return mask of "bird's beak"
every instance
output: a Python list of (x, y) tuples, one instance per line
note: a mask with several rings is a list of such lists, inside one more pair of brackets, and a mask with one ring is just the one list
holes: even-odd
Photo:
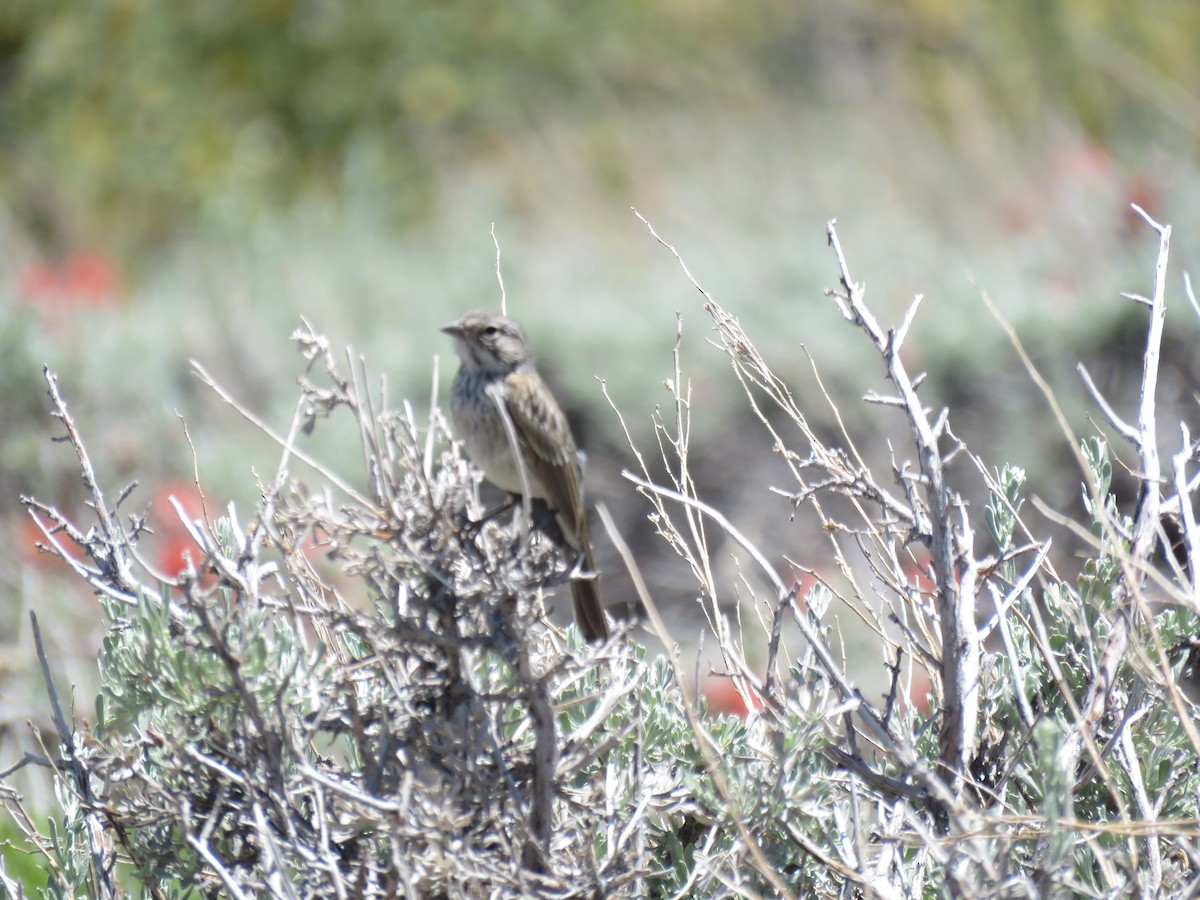
[(440, 331), (454, 338), (461, 338), (464, 333), (463, 328), (461, 324), (461, 320), (456, 320), (441, 326)]

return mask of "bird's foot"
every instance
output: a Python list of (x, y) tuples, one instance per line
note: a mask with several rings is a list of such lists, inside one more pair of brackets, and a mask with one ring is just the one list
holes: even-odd
[(476, 537), (487, 523), (514, 508), (519, 502), (519, 495), (509, 495), (508, 499), (498, 506), (484, 513), (479, 519), (473, 520), (468, 519), (463, 526), (463, 531), (472, 538)]

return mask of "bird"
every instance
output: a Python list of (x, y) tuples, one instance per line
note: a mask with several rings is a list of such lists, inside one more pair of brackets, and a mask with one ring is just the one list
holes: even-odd
[(461, 363), (452, 385), (450, 404), (451, 420), (470, 460), (481, 469), (486, 479), (504, 491), (544, 501), (554, 512), (566, 549), (581, 561), (582, 572), (569, 578), (576, 622), (588, 643), (606, 641), (610, 634), (600, 595), (583, 494), (580, 454), (564, 411), (539, 374), (524, 330), (515, 321), (494, 312), (473, 310), (440, 329), (452, 338)]

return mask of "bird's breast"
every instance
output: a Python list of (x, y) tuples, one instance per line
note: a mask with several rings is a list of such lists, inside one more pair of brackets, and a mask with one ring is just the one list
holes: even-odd
[(540, 482), (529, 467), (525, 467), (525, 484), (513, 450), (516, 431), (510, 436), (501, 407), (503, 400), (503, 381), (467, 371), (465, 367), (460, 369), (452, 387), (451, 416), (455, 430), (462, 441), (470, 460), (482, 470), (487, 479), (502, 490), (516, 494), (524, 494), (526, 483), (531, 497), (545, 499), (546, 495)]

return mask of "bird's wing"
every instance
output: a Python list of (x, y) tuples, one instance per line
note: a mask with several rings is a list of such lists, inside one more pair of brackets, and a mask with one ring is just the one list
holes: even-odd
[(545, 499), (555, 511), (566, 541), (576, 551), (582, 553), (586, 576), (570, 578), (570, 587), (575, 609), (576, 620), (586, 640), (590, 642), (608, 640), (609, 630), (600, 596), (596, 570), (579, 479), (580, 475), (576, 446), (566, 417), (536, 372), (517, 371), (505, 376), (507, 412), (520, 441), (524, 444), (522, 456), (545, 492)]
[(565, 415), (536, 372), (516, 371), (505, 376), (507, 409), (517, 433), (529, 451), (523, 455), (532, 475), (539, 481), (546, 493), (546, 500), (560, 516), (565, 527), (575, 532), (567, 538), (575, 544), (580, 534), (586, 534), (586, 521), (580, 488), (576, 446)]

